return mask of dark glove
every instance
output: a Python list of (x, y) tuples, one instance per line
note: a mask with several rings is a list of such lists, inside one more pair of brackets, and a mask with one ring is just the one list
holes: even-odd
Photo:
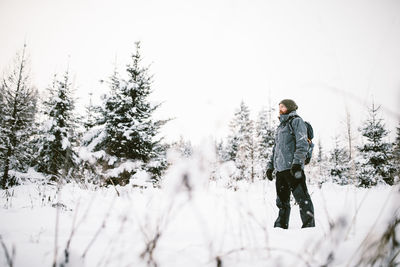
[(293, 176), (297, 179), (303, 178), (302, 177), (302, 169), (300, 164), (293, 164), (290, 171)]
[(273, 175), (272, 177), (273, 171), (272, 169), (267, 169), (266, 174), (267, 178), (271, 181), (273, 180)]

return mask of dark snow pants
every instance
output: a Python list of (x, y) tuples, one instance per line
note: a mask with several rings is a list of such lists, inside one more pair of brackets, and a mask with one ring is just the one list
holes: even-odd
[(315, 227), (314, 212), (314, 207), (307, 189), (306, 182), (306, 178), (303, 170), (301, 179), (296, 179), (290, 172), (290, 170), (286, 170), (284, 171), (276, 173), (276, 187), (277, 197), (276, 204), (279, 209), (279, 213), (278, 217), (275, 222), (274, 227), (278, 227), (286, 229), (288, 228), (290, 212), (290, 193), (292, 192), (294, 197), (296, 201), (299, 205), (301, 219), (303, 224), (301, 228), (311, 227)]

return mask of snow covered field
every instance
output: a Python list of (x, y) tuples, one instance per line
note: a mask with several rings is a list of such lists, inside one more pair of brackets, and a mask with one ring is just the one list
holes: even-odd
[[(131, 187), (85, 188), (76, 184), (65, 184), (58, 193), (55, 186), (24, 185), (0, 192), (0, 234), (9, 257), (13, 259), (13, 266), (51, 266), (56, 256), (58, 266), (116, 266), (321, 266), (325, 264), (332, 266), (357, 266), (359, 260), (375, 253), (378, 248), (374, 244), (388, 227), (388, 223), (400, 210), (399, 188), (386, 186), (367, 189), (325, 183), (321, 188), (310, 184), (309, 189), (315, 207), (316, 227), (311, 229), (300, 229), (301, 224), (298, 207), (293, 201), (289, 230), (277, 229), (272, 227), (278, 211), (275, 205), (275, 184), (268, 181), (257, 181), (253, 184), (239, 182), (229, 189), (224, 183), (214, 181), (190, 188), (183, 178), (181, 185), (177, 180), (160, 189)], [(0, 251), (0, 266), (9, 266), (3, 245)], [(65, 250), (69, 256), (67, 265)], [(372, 249), (367, 249), (372, 243)]]

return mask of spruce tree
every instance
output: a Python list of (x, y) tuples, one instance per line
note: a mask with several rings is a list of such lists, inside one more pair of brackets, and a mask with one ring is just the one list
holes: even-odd
[(28, 59), (26, 53), (26, 45), (25, 43), (22, 52), (16, 55), (11, 71), (3, 77), (0, 88), (1, 92), (0, 115), (1, 113), (0, 126), (0, 155), (2, 175), (1, 180), (1, 185), (3, 188), (16, 184), (16, 177), (10, 174), (11, 170), (25, 172), (29, 166), (31, 159), (32, 149), (31, 145), (32, 127), (34, 124), (38, 95), (37, 89), (31, 84), (28, 63)]
[(330, 176), (332, 177), (332, 181), (341, 185), (345, 185), (350, 183), (349, 170), (350, 172), (349, 158), (349, 154), (345, 148), (340, 144), (339, 138), (340, 137), (336, 136), (334, 141), (335, 145), (332, 151), (331, 151), (329, 160), (330, 164)]
[(317, 146), (318, 147), (317, 162), (320, 163), (323, 161), (323, 154), (324, 154), (323, 150), (324, 152), (321, 141), (319, 138)]
[(385, 142), (384, 138), (388, 135), (388, 131), (386, 130), (382, 119), (378, 117), (380, 106), (376, 107), (373, 103), (372, 106), (369, 110), (369, 118), (365, 121), (363, 126), (360, 129), (361, 133), (365, 140), (364, 145), (358, 148), (361, 155), (361, 157), (358, 161), (359, 168), (358, 173), (360, 184), (360, 186), (369, 187), (377, 184), (383, 181), (392, 186), (393, 182), (394, 166), (390, 163), (393, 156), (392, 144), (388, 142)]
[(399, 125), (396, 129), (396, 137), (394, 145), (393, 158), (393, 165), (395, 166), (396, 170), (396, 175), (399, 179), (400, 175), (400, 122)]
[(319, 138), (317, 145), (318, 151), (317, 158), (316, 156), (316, 161), (315, 165), (314, 165), (314, 161), (312, 158), (311, 163), (312, 165), (316, 166), (318, 171), (319, 176), (318, 181), (319, 185), (322, 186), (325, 182), (329, 181), (329, 176), (327, 173), (329, 168), (328, 163), (327, 157), (324, 152), (324, 149), (322, 145), (321, 138)]
[(258, 117), (256, 129), (256, 133), (257, 161), (257, 169), (259, 177), (265, 179), (266, 175), (267, 164), (270, 157), (272, 153), (273, 146), (275, 141), (275, 126), (272, 121), (271, 117), (272, 109), (268, 110), (264, 109), (259, 112)]
[(94, 127), (98, 123), (100, 114), (101, 112), (101, 108), (98, 106), (94, 105), (92, 100), (93, 96), (93, 93), (89, 93), (89, 103), (85, 108), (85, 115), (83, 125), (86, 131)]
[(172, 148), (179, 152), (181, 156), (185, 158), (189, 158), (192, 156), (193, 152), (193, 148), (191, 142), (186, 140), (181, 136), (179, 141), (172, 144), (171, 147)]
[(219, 140), (221, 141), (216, 141), (215, 146), (216, 153), (218, 162), (221, 163), (222, 163), (226, 162), (230, 160), (227, 150), (227, 148), (223, 140)]
[(235, 162), (236, 167), (240, 170), (240, 177), (237, 179), (246, 179), (253, 182), (255, 176), (255, 172), (254, 168), (255, 162), (255, 154), (254, 133), (254, 129), (253, 122), (250, 118), (250, 112), (248, 108), (242, 100), (239, 109), (235, 112), (234, 117), (230, 124), (231, 135), (228, 138), (228, 151), (229, 159)]
[(76, 144), (76, 134), (77, 120), (74, 114), (74, 100), (72, 94), (72, 86), (68, 71), (66, 71), (63, 77), (59, 80), (55, 75), (52, 85), (48, 89), (49, 96), (47, 100), (43, 102), (45, 119), (40, 130), (39, 135), (42, 137), (38, 143), (38, 156), (36, 160), (36, 167), (38, 171), (50, 175), (53, 180), (58, 180), (62, 175), (65, 176), (71, 171), (75, 164), (75, 153), (73, 149)]
[[(97, 159), (101, 162), (103, 171), (108, 172), (107, 176), (118, 182), (125, 184), (134, 173), (141, 169), (148, 171), (152, 175), (153, 181), (159, 179), (163, 170), (167, 167), (166, 156), (166, 145), (162, 144), (162, 138), (158, 137), (160, 129), (168, 120), (154, 120), (153, 114), (160, 105), (151, 103), (148, 99), (152, 91), (153, 76), (149, 74), (149, 67), (143, 67), (142, 58), (139, 42), (136, 42), (136, 52), (132, 56), (132, 62), (126, 68), (127, 79), (121, 78), (116, 69), (110, 79), (110, 91), (109, 95), (105, 96), (103, 105), (101, 109), (101, 117), (98, 121), (96, 126), (83, 139), (84, 145), (96, 154)], [(113, 173), (112, 169), (118, 170)]]

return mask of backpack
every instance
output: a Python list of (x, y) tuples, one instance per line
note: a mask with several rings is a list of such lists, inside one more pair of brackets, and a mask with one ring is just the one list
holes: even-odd
[[(306, 121), (304, 121), (307, 129), (307, 140), (309, 145), (305, 161), (305, 165), (309, 164), (312, 156), (312, 152), (314, 147), (314, 145), (312, 142), (312, 140), (314, 136), (313, 129), (310, 123)], [(289, 119), (289, 127), (293, 136), (295, 135), (291, 124), (292, 120), (297, 117), (301, 117), (297, 115), (295, 115)]]

